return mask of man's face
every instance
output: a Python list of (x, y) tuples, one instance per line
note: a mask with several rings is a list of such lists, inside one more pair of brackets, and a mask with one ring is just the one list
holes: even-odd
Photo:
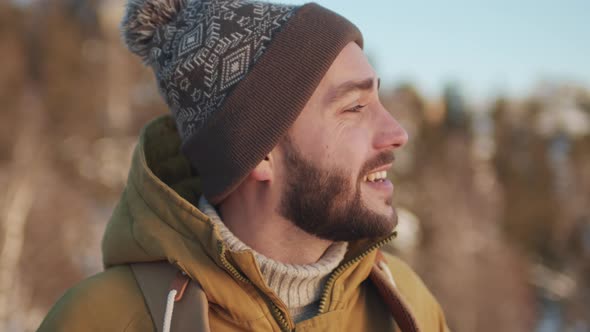
[(393, 163), (393, 150), (405, 144), (407, 140), (407, 133), (380, 103), (378, 96), (378, 80), (362, 51), (355, 43), (349, 43), (334, 62), (285, 138), (278, 146), (280, 168), (278, 175), (283, 187), (278, 212), (304, 230), (321, 238), (336, 241), (346, 241), (388, 235), (397, 223), (397, 216), (392, 205), (393, 184), (383, 176)]

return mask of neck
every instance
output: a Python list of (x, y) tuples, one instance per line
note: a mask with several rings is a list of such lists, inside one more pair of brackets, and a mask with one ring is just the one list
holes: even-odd
[(278, 213), (278, 200), (261, 195), (260, 192), (246, 192), (246, 190), (237, 190), (218, 207), (223, 221), (233, 234), (247, 245), (264, 256), (282, 263), (301, 265), (312, 264), (318, 261), (333, 242), (321, 239), (304, 231)]

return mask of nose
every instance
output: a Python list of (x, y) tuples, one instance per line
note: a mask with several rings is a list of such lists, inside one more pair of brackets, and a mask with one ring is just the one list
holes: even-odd
[(378, 129), (374, 143), (376, 149), (396, 149), (401, 147), (407, 143), (408, 139), (408, 134), (398, 121), (393, 117), (391, 113), (380, 104), (380, 109), (377, 123)]

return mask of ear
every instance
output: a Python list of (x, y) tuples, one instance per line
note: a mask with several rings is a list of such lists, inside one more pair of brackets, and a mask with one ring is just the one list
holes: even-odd
[(270, 153), (250, 172), (250, 177), (256, 181), (260, 181), (263, 182), (267, 181), (271, 181), (273, 177), (273, 167), (274, 165), (273, 160), (272, 153)]

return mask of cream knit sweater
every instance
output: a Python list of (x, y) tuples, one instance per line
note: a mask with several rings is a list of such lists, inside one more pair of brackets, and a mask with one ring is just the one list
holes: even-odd
[(286, 305), (295, 322), (303, 321), (316, 315), (322, 290), (329, 275), (341, 262), (346, 252), (347, 242), (334, 242), (317, 262), (307, 265), (301, 265), (285, 264), (271, 259), (253, 250), (239, 239), (225, 226), (215, 208), (202, 196), (198, 204), (199, 209), (209, 216), (220, 231), (220, 235), (229, 249), (233, 251), (252, 250), (266, 283)]

